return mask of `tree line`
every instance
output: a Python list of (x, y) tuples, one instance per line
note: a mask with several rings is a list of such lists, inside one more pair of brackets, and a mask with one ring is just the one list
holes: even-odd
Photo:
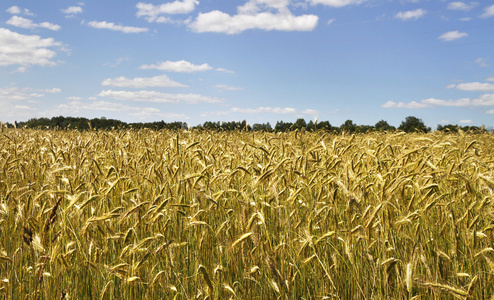
[[(269, 122), (265, 123), (258, 123), (251, 125), (244, 121), (215, 122), (207, 121), (200, 125), (195, 126), (191, 128), (196, 130), (219, 131), (230, 131), (237, 130), (254, 131), (277, 132), (285, 132), (297, 130), (314, 131), (319, 131), (357, 133), (364, 133), (374, 131), (393, 131), (398, 130), (406, 132), (421, 132), (426, 133), (431, 131), (431, 128), (426, 126), (422, 120), (413, 116), (409, 116), (402, 122), (398, 128), (389, 125), (387, 121), (383, 120), (378, 121), (375, 125), (358, 125), (351, 120), (347, 120), (340, 126), (332, 126), (329, 121), (316, 122), (311, 120), (307, 123), (302, 117), (293, 122), (278, 121), (273, 128)], [(118, 120), (104, 118), (106, 117), (90, 119), (79, 117), (67, 117), (59, 116), (50, 118), (32, 118), (25, 122), (6, 123), (6, 127), (48, 129), (60, 129), (91, 130), (132, 129), (142, 129), (146, 128), (156, 130), (175, 130), (190, 129), (187, 123), (178, 121), (169, 123), (162, 121), (139, 123), (128, 123)], [(452, 132), (464, 131), (477, 132), (482, 132), (486, 131), (484, 127), (470, 126), (449, 125), (437, 125), (437, 131)]]

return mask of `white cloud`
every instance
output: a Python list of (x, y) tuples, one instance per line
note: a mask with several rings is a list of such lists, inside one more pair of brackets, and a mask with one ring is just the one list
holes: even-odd
[(488, 114), (494, 114), (494, 109), (493, 110), (489, 110), (485, 112)]
[(140, 108), (135, 111), (131, 113), (129, 113), (129, 115), (138, 117), (139, 118), (145, 120), (149, 120), (150, 118), (154, 118), (180, 120), (189, 119), (188, 115), (183, 114), (171, 113), (166, 112), (166, 113), (156, 108), (147, 107), (145, 108)]
[(93, 21), (92, 21), (87, 24), (91, 27), (99, 29), (108, 29), (113, 31), (117, 31), (125, 33), (140, 33), (149, 31), (149, 28), (135, 27), (118, 25), (111, 22), (101, 21), (103, 22)]
[(72, 15), (78, 14), (83, 12), (83, 11), (82, 7), (78, 6), (72, 6), (65, 9), (61, 9), (62, 13)]
[(19, 14), (21, 13), (21, 9), (17, 6), (13, 6), (9, 8), (6, 11), (11, 14)]
[(472, 101), (472, 105), (475, 106), (494, 106), (494, 94), (485, 94), (478, 97)]
[(57, 31), (61, 29), (61, 26), (54, 24), (46, 22), (43, 22), (39, 24), (34, 23), (32, 20), (17, 16), (13, 16), (5, 23), (13, 26), (22, 28), (26, 29), (45, 28), (50, 30)]
[(494, 77), (490, 77), (485, 80), (487, 81), (494, 81)]
[(199, 115), (202, 117), (209, 117), (226, 116), (231, 114), (231, 112), (229, 111), (217, 111), (215, 112), (203, 112)]
[(415, 20), (424, 16), (427, 14), (427, 11), (423, 9), (417, 9), (417, 10), (401, 12), (401, 11), (396, 14), (395, 17), (395, 18), (400, 19), (404, 21), (415, 19)]
[(38, 97), (39, 95), (40, 94), (31, 93), (29, 88), (9, 87), (7, 88), (0, 88), (0, 101), (3, 103), (13, 101), (23, 101), (32, 99), (34, 97)]
[(41, 115), (83, 115), (89, 112), (105, 112), (126, 113), (130, 116), (134, 116), (143, 119), (155, 118), (170, 119), (188, 119), (188, 116), (183, 114), (166, 113), (156, 108), (148, 107), (135, 107), (119, 103), (104, 101), (99, 101), (85, 102), (77, 100), (58, 105), (49, 111), (42, 112)]
[(486, 67), (488, 66), (487, 62), (485, 58), (479, 58), (475, 60), (475, 64), (476, 62), (478, 65), (482, 67)]
[(50, 89), (44, 89), (39, 91), (49, 93), (53, 94), (57, 93), (61, 93), (61, 89), (59, 88), (54, 88)]
[(234, 71), (223, 68), (216, 68), (215, 71), (227, 73), (233, 74), (235, 73)]
[(494, 84), (487, 83), (473, 82), (471, 83), (464, 83), (456, 85), (456, 88), (463, 91), (483, 92), (494, 92)]
[(68, 100), (72, 100), (77, 101), (82, 99), (81, 97), (75, 96), (70, 96), (65, 98)]
[(46, 66), (47, 65), (52, 66), (56, 64), (51, 59), (56, 55), (55, 51), (49, 49), (50, 47), (61, 46), (60, 42), (56, 42), (51, 38), (43, 39), (36, 35), (23, 35), (0, 27), (0, 66), (17, 65), (27, 66), (34, 65)]
[(366, 0), (310, 0), (310, 2), (313, 6), (314, 5), (320, 4), (332, 7), (341, 7), (349, 5), (357, 5), (362, 3)]
[(105, 63), (104, 66), (116, 67), (123, 63), (124, 62), (128, 62), (132, 60), (130, 57), (126, 56), (127, 57), (121, 57), (115, 60), (115, 63)]
[(220, 91), (235, 91), (241, 90), (245, 89), (241, 87), (236, 87), (222, 84), (218, 84), (218, 85), (213, 86)]
[(306, 115), (318, 116), (319, 115), (319, 111), (314, 109), (307, 109), (303, 110), (299, 113)]
[(2, 109), (2, 121), (12, 122), (16, 120), (20, 121), (28, 118), (33, 116), (32, 115), (33, 108), (27, 104), (32, 103), (36, 103), (34, 99), (44, 96), (40, 94), (34, 93), (28, 88), (21, 88), (14, 86), (12, 87), (0, 88), (0, 106)]
[(35, 109), (31, 107), (26, 105), (16, 105), (15, 104), (14, 109), (25, 110), (33, 110)]
[(27, 71), (27, 68), (23, 66), (19, 67), (17, 69), (12, 72), (14, 73), (23, 73)]
[(29, 16), (34, 16), (34, 14), (28, 9), (21, 9), (21, 8), (17, 6), (13, 6), (9, 8), (5, 11), (11, 14), (21, 14)]
[(468, 11), (472, 9), (478, 5), (478, 3), (476, 2), (471, 2), (468, 4), (464, 2), (459, 2), (450, 2), (447, 7), (449, 10), (464, 11)]
[(94, 110), (98, 111), (121, 112), (125, 111), (129, 111), (134, 108), (120, 103), (116, 103), (105, 101), (96, 101), (89, 103), (82, 102), (79, 98), (70, 102), (60, 104), (55, 106), (54, 110), (57, 114), (66, 115), (80, 114), (82, 112)]
[(460, 107), (467, 106), (471, 105), (471, 100), (468, 98), (463, 98), (455, 100), (444, 100), (432, 98), (428, 98), (421, 101), (421, 104), (428, 105), (425, 107), (439, 106)]
[(261, 107), (254, 109), (249, 108), (245, 109), (237, 108), (236, 107), (231, 109), (231, 112), (241, 113), (248, 114), (270, 113), (279, 114), (295, 114), (296, 112), (297, 111), (293, 108), (287, 107), (285, 108), (277, 107), (271, 108), (273, 107)]
[(389, 101), (380, 106), (383, 108), (406, 108), (417, 109), (422, 108), (429, 107), (429, 105), (422, 103), (421, 103), (414, 101), (408, 103), (400, 102), (397, 103), (393, 101)]
[(438, 37), (438, 39), (445, 41), (452, 41), (463, 37), (467, 37), (468, 35), (467, 33), (456, 31), (449, 31), (451, 32), (447, 32)]
[(283, 31), (312, 31), (316, 26), (318, 21), (318, 17), (314, 15), (306, 15), (298, 16), (282, 14), (275, 14), (267, 12), (261, 13), (254, 15), (237, 15), (231, 16), (218, 10), (205, 13), (200, 13), (195, 21), (189, 25), (194, 32), (214, 32), (232, 34), (237, 34), (250, 29), (260, 29), (268, 31), (274, 30)]
[(186, 85), (176, 82), (172, 80), (166, 75), (157, 76), (146, 78), (137, 78), (129, 79), (125, 77), (111, 78), (105, 79), (102, 83), (103, 87), (104, 86), (125, 87), (130, 88), (137, 88), (160, 87), (187, 87)]
[(168, 103), (177, 103), (181, 102), (192, 103), (198, 103), (202, 102), (209, 103), (219, 103), (223, 101), (218, 98), (200, 95), (198, 94), (172, 94), (164, 93), (153, 91), (149, 91), (143, 90), (134, 92), (128, 91), (122, 91), (106, 90), (101, 92), (98, 96), (102, 97), (106, 97), (118, 100), (134, 101), (141, 102)]
[(195, 21), (189, 24), (189, 28), (196, 32), (214, 32), (232, 34), (237, 34), (250, 29), (254, 29), (286, 31), (311, 31), (317, 26), (318, 20), (318, 16), (314, 15), (306, 15), (296, 16), (292, 14), (288, 8), (290, 1), (286, 0), (250, 0), (244, 5), (237, 7), (237, 15), (230, 15), (218, 10), (211, 11), (206, 13), (199, 13)]
[(164, 71), (173, 72), (189, 73), (201, 71), (207, 71), (213, 68), (206, 63), (201, 65), (195, 65), (189, 62), (184, 60), (178, 61), (169, 61), (161, 62), (157, 64), (149, 65), (143, 65), (138, 68), (141, 69), (156, 69)]
[[(234, 107), (227, 111), (205, 112), (201, 113), (200, 117), (228, 116), (234, 113), (247, 114), (276, 114), (293, 115), (297, 115), (297, 111), (295, 108), (287, 107), (269, 107), (247, 108), (242, 108)], [(300, 112), (300, 115), (308, 115), (317, 116), (319, 113), (319, 111), (311, 109), (305, 109)]]
[(47, 22), (43, 22), (39, 24), (36, 26), (43, 28), (49, 29), (50, 30), (57, 31), (61, 29), (61, 26), (59, 25), (54, 24)]
[(178, 1), (170, 2), (159, 5), (155, 5), (148, 3), (139, 2), (136, 6), (138, 10), (136, 14), (138, 18), (139, 17), (143, 17), (149, 22), (162, 22), (168, 18), (164, 17), (160, 17), (160, 15), (188, 14), (194, 10), (195, 6), (199, 4), (199, 1), (195, 0), (184, 0), (182, 1)]
[(481, 16), (482, 18), (486, 18), (494, 16), (494, 5), (492, 5), (490, 6), (485, 8), (484, 12)]
[(406, 103), (402, 102), (397, 103), (392, 101), (385, 102), (381, 107), (386, 108), (409, 108), (413, 109), (428, 108), (442, 106), (451, 107), (490, 106), (494, 106), (494, 94), (485, 94), (473, 99), (467, 98), (463, 98), (455, 100), (445, 100), (433, 98), (424, 99), (419, 102), (414, 101)]
[(473, 123), (473, 121), (471, 120), (466, 119), (468, 120), (460, 120), (459, 123), (462, 124), (468, 124)]

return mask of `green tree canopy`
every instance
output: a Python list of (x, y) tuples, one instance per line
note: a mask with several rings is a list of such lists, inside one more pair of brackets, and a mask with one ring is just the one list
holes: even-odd
[(406, 132), (417, 132), (415, 131), (422, 132), (426, 132), (430, 131), (430, 128), (427, 128), (421, 119), (418, 118), (413, 116), (408, 116), (401, 124), (398, 129), (399, 129)]

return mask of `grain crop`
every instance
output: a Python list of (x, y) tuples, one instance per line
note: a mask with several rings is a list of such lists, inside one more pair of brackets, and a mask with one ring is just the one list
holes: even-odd
[(397, 133), (337, 134), (297, 131), (285, 133), (124, 130), (99, 131), (4, 129), (0, 136), (0, 299), (453, 299), (488, 299), (494, 295), (494, 134)]

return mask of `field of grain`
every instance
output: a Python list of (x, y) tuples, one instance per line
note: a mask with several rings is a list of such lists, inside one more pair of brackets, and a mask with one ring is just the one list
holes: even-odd
[(134, 131), (53, 131), (4, 129), (0, 136), (0, 299), (454, 299), (488, 299), (494, 295), (494, 135), (374, 133), (358, 135), (294, 132), (287, 133)]

